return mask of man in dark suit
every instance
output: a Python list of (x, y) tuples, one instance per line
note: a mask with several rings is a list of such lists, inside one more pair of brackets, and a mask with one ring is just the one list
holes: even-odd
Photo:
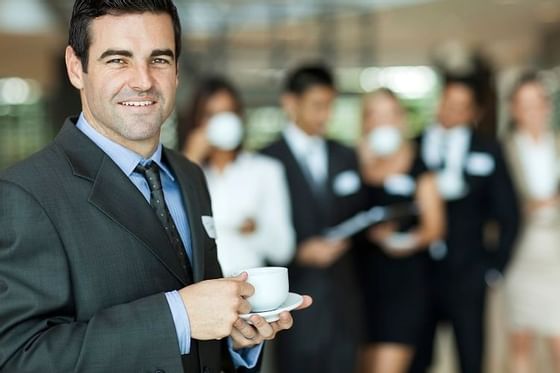
[[(277, 323), (267, 323), (261, 316), (252, 316), (252, 326), (238, 317), (251, 309), (245, 298), (254, 292), (245, 273), (235, 278), (222, 279), (217, 260), (209, 197), (201, 171), (190, 162), (159, 144), (160, 128), (174, 108), (181, 29), (176, 9), (170, 0), (99, 1), (79, 0), (74, 4), (66, 62), (71, 83), (80, 91), (83, 112), (79, 117), (67, 120), (57, 138), (42, 151), (0, 175), (0, 372), (196, 372), (215, 373), (256, 366), (263, 340), (273, 338), (278, 330), (291, 328), (292, 320), (289, 313), (283, 313)], [(303, 308), (311, 303), (305, 296)]]
[(297, 325), (286, 338), (277, 338), (277, 353), (281, 358), (278, 363), (281, 373), (325, 373), (353, 372), (355, 367), (359, 324), (359, 314), (356, 302), (356, 286), (348, 250), (350, 246), (347, 240), (328, 240), (323, 237), (324, 230), (351, 216), (362, 208), (360, 194), (361, 182), (357, 172), (357, 162), (354, 151), (333, 141), (324, 139), (325, 129), (336, 93), (333, 78), (328, 70), (321, 66), (310, 65), (293, 70), (287, 77), (283, 98), (283, 106), (291, 121), (279, 140), (264, 149), (263, 153), (279, 160), (285, 167), (291, 200), (292, 220), (296, 233), (297, 249), (295, 258), (290, 267), (292, 290), (312, 295), (316, 304), (313, 308), (297, 315)]
[[(428, 167), (436, 172), (439, 190), (446, 202), (447, 222), (447, 234), (445, 240), (431, 246), (432, 261), (431, 284), (433, 295), (431, 319), (426, 327), (424, 337), (419, 343), (411, 371), (415, 373), (426, 372), (432, 360), (434, 336), (437, 324), (441, 321), (450, 322), (454, 332), (459, 359), (459, 365), (463, 373), (482, 372), (485, 331), (484, 325), (486, 286), (498, 279), (505, 268), (511, 253), (518, 227), (518, 206), (511, 179), (499, 145), (496, 141), (482, 137), (470, 127), (476, 120), (478, 110), (476, 85), (470, 78), (449, 78), (445, 84), (438, 113), (438, 123), (427, 129), (420, 140), (422, 157)], [(484, 239), (489, 223), (495, 236), (493, 240)]]

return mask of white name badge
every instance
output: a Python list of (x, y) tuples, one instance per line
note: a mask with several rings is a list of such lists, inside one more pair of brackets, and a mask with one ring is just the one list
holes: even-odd
[(209, 216), (202, 216), (201, 219), (206, 232), (210, 238), (215, 239), (217, 238), (216, 230), (214, 221), (213, 217)]
[(495, 162), (493, 157), (486, 153), (474, 152), (469, 154), (465, 164), (465, 168), (467, 173), (475, 176), (488, 176), (494, 171), (495, 167)]
[(350, 170), (342, 172), (335, 177), (333, 183), (333, 187), (334, 193), (338, 196), (347, 196), (355, 193), (359, 190), (361, 182), (359, 176), (356, 171)]
[(395, 195), (410, 196), (416, 191), (416, 183), (414, 179), (410, 176), (405, 174), (396, 174), (398, 175), (393, 175), (387, 178), (384, 183), (384, 187), (385, 191), (389, 194)]

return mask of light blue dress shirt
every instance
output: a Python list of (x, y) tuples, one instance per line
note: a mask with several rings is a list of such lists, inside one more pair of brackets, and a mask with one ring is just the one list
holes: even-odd
[[(149, 204), (150, 198), (150, 192), (148, 184), (144, 176), (134, 171), (138, 164), (145, 165), (150, 162), (155, 162), (159, 167), (165, 201), (182, 240), (189, 259), (192, 260), (192, 245), (188, 217), (185, 210), (179, 186), (169, 168), (161, 162), (162, 147), (160, 143), (153, 155), (147, 159), (125, 147), (105, 137), (90, 126), (82, 113), (76, 125), (79, 130), (83, 133), (108, 155), (140, 191)], [(189, 318), (183, 302), (177, 290), (165, 293), (175, 325), (181, 354), (188, 354), (190, 350), (191, 339)], [(262, 344), (252, 348), (233, 351), (231, 339), (228, 339), (228, 345), (235, 367), (253, 368), (257, 364), (262, 348)]]

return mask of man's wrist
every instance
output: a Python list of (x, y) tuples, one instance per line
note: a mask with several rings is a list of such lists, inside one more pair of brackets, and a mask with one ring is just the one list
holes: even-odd
[(191, 334), (190, 322), (186, 308), (178, 291), (165, 292), (166, 298), (168, 302), (175, 326), (179, 348), (182, 354), (187, 354), (190, 352)]

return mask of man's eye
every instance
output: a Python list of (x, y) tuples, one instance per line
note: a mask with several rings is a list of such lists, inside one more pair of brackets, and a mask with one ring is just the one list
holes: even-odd
[(114, 64), (121, 65), (125, 63), (125, 61), (123, 59), (119, 58), (113, 58), (115, 59), (111, 59), (107, 61), (107, 64)]
[(170, 61), (164, 58), (154, 58), (153, 61), (154, 64), (170, 64)]

